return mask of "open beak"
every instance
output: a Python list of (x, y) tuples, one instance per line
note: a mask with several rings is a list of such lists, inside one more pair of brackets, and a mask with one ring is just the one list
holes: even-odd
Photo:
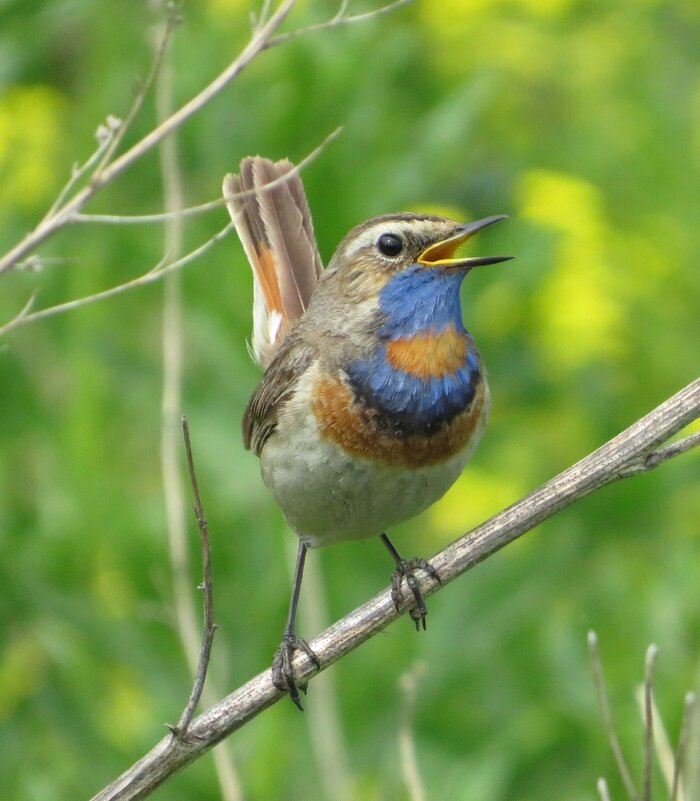
[(452, 236), (442, 241), (432, 244), (421, 253), (418, 259), (418, 263), (428, 266), (439, 266), (450, 268), (470, 269), (477, 266), (496, 264), (514, 258), (510, 256), (475, 257), (467, 258), (454, 258), (455, 252), (459, 246), (485, 227), (502, 220), (507, 219), (507, 215), (495, 215), (476, 221), (458, 226)]

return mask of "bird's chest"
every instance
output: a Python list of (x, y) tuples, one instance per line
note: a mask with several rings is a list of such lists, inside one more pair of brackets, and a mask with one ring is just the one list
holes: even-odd
[(312, 412), (321, 437), (357, 458), (393, 467), (419, 468), (442, 463), (468, 448), (481, 431), (488, 408), (488, 392), (477, 351), (467, 336), (452, 327), (438, 335), (428, 333), (381, 343), (365, 358), (354, 361), (335, 374), (320, 374), (314, 385), (311, 403)]
[(374, 536), (386, 529), (423, 511), (441, 497), (461, 473), (482, 431), (488, 402), (485, 384), (481, 383), (469, 411), (455, 419), (458, 431), (448, 425), (431, 436), (401, 435), (394, 431), (378, 429), (356, 400), (346, 380), (339, 376), (332, 378), (315, 366), (308, 371), (293, 397), (285, 406), (274, 434), (270, 437), (261, 453), (261, 465), (265, 482), (273, 492), (294, 530), (310, 545), (319, 546), (346, 539)]

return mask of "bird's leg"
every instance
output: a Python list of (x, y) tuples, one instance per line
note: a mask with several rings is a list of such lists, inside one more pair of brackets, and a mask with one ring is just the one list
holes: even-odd
[(299, 695), (299, 689), (306, 693), (306, 684), (297, 684), (294, 674), (292, 661), (295, 651), (301, 650), (309, 657), (316, 667), (320, 669), (320, 664), (317, 656), (305, 640), (296, 636), (296, 615), (307, 549), (306, 545), (300, 541), (297, 557), (293, 588), (287, 623), (281, 644), (274, 657), (272, 667), (272, 681), (277, 688), (283, 691), (288, 691), (291, 699), (298, 708), (303, 711)]
[(415, 558), (407, 560), (402, 558), (386, 533), (382, 533), (380, 538), (394, 559), (397, 569), (392, 573), (391, 582), (392, 587), (391, 594), (395, 607), (398, 611), (401, 599), (401, 581), (405, 578), (407, 585), (415, 600), (415, 606), (409, 610), (410, 617), (415, 622), (417, 631), (422, 626), (425, 631), (426, 623), (427, 609), (414, 571), (421, 568), (439, 583), (441, 583), (439, 574), (427, 560), (422, 558)]

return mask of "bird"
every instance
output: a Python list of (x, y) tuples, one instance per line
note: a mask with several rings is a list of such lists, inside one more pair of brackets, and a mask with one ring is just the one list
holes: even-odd
[(239, 172), (224, 176), (224, 199), (254, 274), (252, 355), (265, 370), (245, 409), (242, 426), (244, 445), (259, 457), (262, 477), (299, 540), (294, 581), (286, 627), (272, 664), (272, 682), (303, 710), (299, 692), (307, 687), (294, 676), (294, 652), (303, 651), (319, 669), (319, 658), (296, 630), (296, 614), (307, 550), (350, 540), (379, 537), (395, 561), (390, 594), (398, 611), (404, 580), (412, 596), (409, 612), (417, 628), (425, 627), (427, 611), (415, 573), (422, 569), (439, 582), (441, 578), (426, 559), (403, 559), (387, 535), (387, 529), (424, 511), (443, 496), (460, 475), (483, 433), (490, 406), (489, 390), (479, 349), (463, 323), (460, 295), (461, 282), (473, 268), (507, 261), (512, 256), (461, 257), (455, 251), (475, 233), (507, 217), (497, 215), (466, 223), (435, 215), (403, 212), (377, 216), (356, 226), (342, 239), (325, 270), (317, 247), (310, 209), (298, 168), (290, 161), (251, 156), (241, 160)]

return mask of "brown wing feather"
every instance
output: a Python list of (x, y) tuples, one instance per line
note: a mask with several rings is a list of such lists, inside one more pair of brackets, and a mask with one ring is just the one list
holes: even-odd
[(296, 326), (289, 332), (272, 362), (267, 369), (260, 383), (254, 391), (245, 409), (242, 423), (244, 446), (259, 455), (266, 441), (276, 428), (279, 411), (290, 396), (298, 380), (314, 359), (313, 348), (304, 341)]

